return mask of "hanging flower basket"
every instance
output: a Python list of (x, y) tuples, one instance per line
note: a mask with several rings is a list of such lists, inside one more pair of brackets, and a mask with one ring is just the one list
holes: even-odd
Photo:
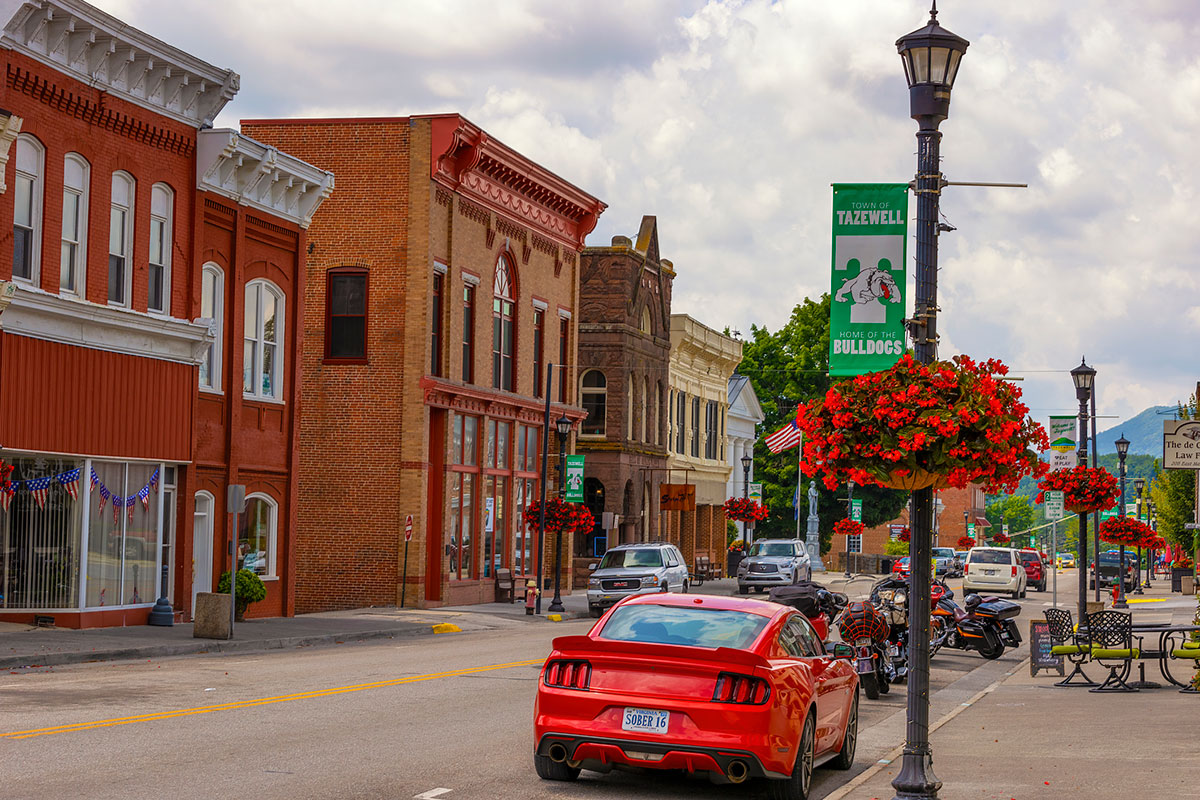
[(957, 549), (963, 550), (967, 550), (978, 545), (975, 539), (969, 536), (962, 536), (956, 541)]
[[(594, 517), (586, 506), (580, 503), (566, 503), (556, 497), (550, 497), (546, 503), (545, 531), (550, 533), (590, 530), (594, 527)], [(536, 530), (540, 520), (541, 508), (541, 500), (529, 503), (523, 513), (524, 523)]]
[(1167, 546), (1167, 541), (1161, 536), (1155, 534), (1150, 541), (1143, 545), (1143, 547), (1153, 550), (1164, 550)]
[(833, 530), (833, 535), (845, 535), (850, 536), (861, 535), (864, 529), (864, 525), (862, 523), (848, 519), (842, 519), (835, 523)]
[(744, 522), (755, 522), (767, 519), (768, 513), (766, 507), (754, 500), (742, 498), (730, 498), (725, 501), (724, 506), (727, 519)]
[(1073, 513), (1086, 513), (1108, 509), (1114, 505), (1117, 499), (1118, 491), (1117, 479), (1105, 469), (1079, 465), (1071, 469), (1054, 471), (1045, 476), (1038, 485), (1041, 490), (1034, 501), (1042, 504), (1045, 491), (1062, 491), (1064, 495), (1064, 506)]
[(904, 490), (957, 487), (979, 482), (987, 492), (1014, 492), (1022, 477), (1043, 475), (1047, 468), (1036, 453), (1050, 446), (1043, 428), (1027, 416), (1029, 409), (1019, 401), (1021, 388), (1001, 379), (1009, 370), (999, 361), (976, 362), (965, 356), (957, 356), (951, 361), (922, 366), (907, 354), (887, 371), (862, 375), (835, 384), (820, 398), (798, 407), (796, 423), (806, 436), (801, 470), (810, 477), (822, 472), (825, 485), (831, 490), (846, 480)]
[(997, 545), (1002, 546), (1006, 545), (1012, 541), (1010, 537), (1002, 532), (995, 534), (992, 538), (992, 542)]
[(1101, 523), (1099, 530), (1100, 538), (1104, 541), (1128, 547), (1145, 547), (1155, 538), (1155, 534), (1149, 526), (1132, 517), (1116, 516), (1108, 519)]
[(897, 540), (903, 543), (909, 543), (911, 540), (911, 532), (910, 527), (906, 526), (902, 528), (897, 537)]

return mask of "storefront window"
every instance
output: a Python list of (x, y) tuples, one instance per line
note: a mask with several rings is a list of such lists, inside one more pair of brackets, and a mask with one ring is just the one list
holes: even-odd
[(274, 500), (264, 494), (249, 495), (246, 500), (245, 510), (241, 518), (238, 540), (238, 554), (241, 568), (250, 570), (261, 576), (274, 576), (277, 528), (277, 505)]
[(100, 607), (154, 603), (156, 597), (158, 557), (158, 465), (151, 464), (93, 461), (92, 466), (92, 502), (88, 504), (87, 607)]
[[(8, 478), (19, 486), (0, 508), (0, 609), (69, 609), (78, 607), (79, 575), (82, 515), (79, 504), (56, 478), (82, 467), (82, 461), (48, 458), (5, 458), (13, 470)], [(82, 492), (76, 488), (76, 495), (82, 498)]]

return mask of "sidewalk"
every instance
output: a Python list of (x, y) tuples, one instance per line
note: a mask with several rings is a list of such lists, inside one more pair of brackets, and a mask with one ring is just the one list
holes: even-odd
[[(1055, 688), (1057, 676), (1043, 673), (1031, 678), (1027, 659), (1012, 671), (954, 709), (936, 709), (930, 721), (935, 773), (944, 785), (938, 796), (944, 800), (1017, 800), (1085, 797), (1100, 800), (1123, 800), (1129, 797), (1161, 798), (1194, 796), (1196, 774), (1200, 774), (1200, 753), (1195, 744), (1196, 719), (1200, 716), (1200, 695), (1184, 695), (1164, 682), (1155, 662), (1147, 662), (1146, 678), (1164, 684), (1165, 688), (1124, 694), (1094, 694), (1083, 688)], [(848, 785), (827, 795), (828, 800), (889, 800), (896, 794), (891, 784), (902, 763), (898, 747)], [(1144, 599), (1163, 599), (1151, 613), (1132, 606), (1136, 621), (1191, 624), (1196, 598), (1151, 591)], [(1086, 671), (1098, 680), (1106, 673), (1095, 664)]]

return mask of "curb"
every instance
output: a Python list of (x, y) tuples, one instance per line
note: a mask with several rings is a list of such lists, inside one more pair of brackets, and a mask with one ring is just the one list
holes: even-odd
[(377, 639), (431, 635), (435, 633), (433, 625), (422, 624), (408, 629), (387, 629), (349, 633), (323, 634), (252, 640), (214, 640), (200, 639), (192, 642), (136, 647), (120, 647), (97, 651), (48, 653), (42, 655), (0, 656), (0, 669), (31, 668), (89, 663), (101, 661), (136, 660), (198, 654), (233, 653), (246, 653), (298, 647), (328, 645)]

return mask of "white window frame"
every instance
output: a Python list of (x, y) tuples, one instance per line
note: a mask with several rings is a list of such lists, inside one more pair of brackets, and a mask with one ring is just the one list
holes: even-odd
[[(69, 152), (64, 158), (63, 209), (63, 226), (60, 250), (59, 293), (82, 298), (86, 296), (86, 275), (87, 253), (88, 213), (90, 190), (90, 163), (78, 152)], [(66, 205), (68, 194), (77, 198), (77, 222), (76, 237), (74, 241), (67, 237), (66, 225), (67, 221)], [(73, 163), (83, 174), (78, 186), (71, 184), (67, 177), (69, 169)], [(72, 263), (66, 263), (62, 253), (69, 244), (75, 247)], [(74, 288), (64, 285), (68, 274), (74, 278)]]
[[(225, 294), (224, 285), (224, 273), (220, 266), (213, 262), (206, 262), (201, 269), (201, 319), (207, 320), (214, 337), (209, 352), (209, 383), (205, 384), (198, 370), (199, 387), (201, 390), (222, 394), (223, 337), (224, 311), (223, 306)], [(213, 275), (212, 317), (204, 315), (204, 277)]]
[[(111, 292), (111, 261), (108, 267), (109, 272), (106, 276), (106, 291), (108, 305), (125, 308), (131, 308), (133, 261), (134, 212), (136, 207), (136, 180), (127, 172), (119, 170), (112, 174), (112, 185), (110, 191), (109, 240), (108, 253), (110, 259), (115, 256), (125, 258), (123, 281), (123, 300), (113, 300)], [(123, 253), (114, 253), (112, 245), (112, 220), (114, 211), (124, 211)], [(128, 204), (119, 203), (116, 199), (116, 189), (118, 181), (124, 181), (129, 185)]]
[[(253, 361), (250, 367), (253, 378), (250, 391), (245, 388), (245, 363), (243, 363), (243, 397), (283, 403), (282, 386), (284, 371), (284, 343), (286, 339), (286, 302), (284, 292), (273, 283), (265, 279), (258, 279), (246, 283), (244, 312), (251, 302), (255, 303), (256, 331), (243, 331), (244, 344), (254, 342)], [(266, 347), (263, 313), (263, 292), (270, 292), (276, 299), (276, 318), (275, 341), (271, 344), (275, 347), (274, 370), (271, 383), (273, 394), (262, 393), (262, 373), (263, 353)]]
[[(29, 248), (30, 276), (17, 276), (15, 269), (15, 259), (12, 267), (13, 280), (35, 286), (40, 285), (41, 273), (41, 246), (43, 219), (43, 208), (45, 148), (37, 138), (29, 134), (18, 134), (16, 141), (16, 177), (14, 183), (14, 198), (17, 192), (16, 185), (23, 180), (30, 181), (30, 244)], [(17, 209), (14, 199), (14, 229), (17, 225), (16, 219)]]
[[(171, 271), (173, 240), (173, 218), (174, 192), (166, 183), (154, 183), (151, 190), (151, 211), (149, 231), (150, 235), (147, 276), (147, 286), (148, 292), (147, 309), (149, 313), (169, 316), (171, 305)], [(162, 306), (157, 308), (152, 305), (153, 298), (149, 291), (152, 271), (156, 266), (162, 268)], [(155, 262), (156, 243), (154, 239), (155, 222), (161, 223), (163, 240), (161, 244), (162, 256), (162, 264)]]
[[(608, 408), (607, 385), (607, 376), (601, 369), (593, 368), (584, 371), (580, 378), (580, 387), (579, 391), (580, 403), (582, 407), (584, 397), (599, 396), (603, 397), (604, 403), (604, 414), (600, 422), (600, 431), (583, 432), (583, 422), (580, 423), (579, 438), (588, 438), (605, 439), (607, 434), (607, 418)], [(604, 382), (603, 387), (589, 387), (585, 385), (587, 377), (593, 373), (597, 373)]]
[[(274, 580), (278, 578), (277, 571), (278, 511), (279, 505), (277, 500), (262, 492), (250, 493), (245, 498), (247, 502), (255, 499), (264, 501), (270, 509), (269, 518), (268, 549), (268, 564), (267, 573), (259, 577), (264, 580)], [(240, 536), (240, 529), (235, 534), (235, 542)]]

